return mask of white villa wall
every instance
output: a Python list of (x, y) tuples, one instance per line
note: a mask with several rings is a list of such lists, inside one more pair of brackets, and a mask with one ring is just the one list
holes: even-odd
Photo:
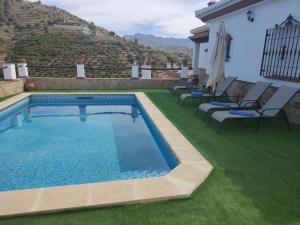
[[(216, 39), (216, 33), (220, 25), (221, 21), (224, 21), (226, 30), (232, 36), (233, 40), (231, 43), (230, 55), (231, 57), (230, 61), (226, 63), (225, 67), (226, 75), (238, 76), (240, 80), (251, 82), (256, 82), (260, 80), (265, 80), (272, 81), (274, 86), (279, 86), (283, 84), (300, 87), (299, 83), (266, 79), (260, 76), (260, 70), (262, 58), (266, 30), (275, 26), (275, 24), (281, 24), (291, 13), (296, 20), (300, 21), (300, 0), (266, 0), (266, 1), (230, 14), (215, 19), (208, 22), (210, 30), (208, 48), (208, 56), (205, 60), (201, 55), (200, 65), (207, 69), (207, 73), (210, 73), (209, 59)], [(247, 20), (246, 12), (250, 9), (254, 12), (254, 22), (252, 23)]]

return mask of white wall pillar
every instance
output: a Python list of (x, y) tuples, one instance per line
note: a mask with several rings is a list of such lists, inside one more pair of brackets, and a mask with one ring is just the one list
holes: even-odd
[(131, 77), (134, 78), (139, 78), (139, 66), (137, 65), (132, 65), (132, 73)]
[(168, 62), (167, 65), (167, 69), (172, 69), (172, 63)]
[(152, 75), (151, 67), (152, 69), (152, 67), (148, 65), (143, 65), (141, 68), (141, 72), (142, 76), (141, 79), (151, 79)]
[(77, 64), (76, 69), (77, 67), (77, 78), (85, 78), (85, 71), (84, 64)]
[(18, 63), (17, 65), (18, 71), (19, 78), (20, 77), (24, 78), (28, 77), (28, 70), (27, 63)]
[(193, 75), (198, 75), (199, 71), (199, 64), (200, 48), (200, 43), (196, 43), (194, 44), (193, 55), (192, 65), (193, 67)]
[(3, 67), (4, 79), (7, 80), (15, 80), (16, 78), (16, 73), (15, 64), (3, 64), (2, 67)]
[(182, 66), (180, 77), (184, 79), (184, 78), (188, 78), (189, 72), (189, 68), (184, 66)]

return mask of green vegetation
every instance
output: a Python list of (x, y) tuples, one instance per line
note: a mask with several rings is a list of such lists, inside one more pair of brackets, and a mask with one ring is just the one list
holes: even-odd
[[(14, 62), (22, 58), (26, 58), (29, 65), (40, 66), (56, 66), (60, 67), (69, 66), (74, 67), (74, 69), (30, 68), (30, 75), (34, 77), (37, 76), (41, 77), (45, 76), (60, 77), (75, 77), (75, 61), (82, 57), (84, 58), (88, 77), (110, 77), (129, 78), (131, 74), (130, 64), (137, 60), (142, 65), (148, 57), (149, 62), (161, 67), (166, 65), (168, 58), (173, 58), (169, 54), (150, 49), (144, 48), (118, 38), (110, 38), (107, 40), (98, 41), (93, 37), (88, 37), (80, 33), (58, 32), (51, 32), (42, 34), (32, 33), (31, 38), (16, 37), (15, 45), (9, 56), (10, 61)], [(108, 69), (105, 71), (100, 71), (92, 68)]]
[(1, 97), (0, 98), (0, 102), (10, 98), (16, 95), (9, 95), (11, 96)]
[[(0, 0), (0, 38), (10, 41), (13, 44), (4, 46), (4, 51), (0, 51), (0, 64), (5, 61), (17, 62), (21, 58), (26, 58), (29, 66), (44, 66), (44, 68), (29, 68), (30, 76), (65, 77), (75, 77), (75, 61), (80, 58), (84, 58), (86, 63), (88, 77), (104, 77), (123, 78), (130, 77), (131, 73), (131, 69), (125, 70), (123, 68), (130, 68), (130, 64), (136, 60), (140, 64), (144, 64), (147, 58), (149, 62), (153, 62), (157, 66), (165, 66), (169, 57), (181, 64), (184, 58), (182, 55), (170, 54), (155, 50), (146, 48), (137, 44), (132, 43), (122, 39), (115, 32), (106, 30), (96, 26), (93, 22), (89, 23), (61, 9), (55, 7), (43, 5), (38, 2), (33, 2), (17, 0)], [(72, 66), (72, 69), (56, 68), (45, 68), (45, 66), (55, 66), (60, 67)], [(105, 71), (96, 70), (95, 68), (105, 69)]]
[(242, 225), (247, 224), (252, 225), (256, 224), (267, 225), (293, 225), (300, 224), (300, 157), (299, 144), (300, 127), (293, 124), (293, 133), (288, 133), (285, 124), (280, 121), (274, 121), (270, 124), (266, 121), (258, 134), (253, 133), (255, 124), (251, 121), (243, 123), (241, 127), (236, 123), (228, 123), (221, 136), (217, 134), (215, 126), (207, 127), (201, 119), (194, 117), (196, 102), (181, 107), (176, 104), (177, 98), (170, 96), (166, 90), (143, 90), (148, 96), (191, 142), (214, 166), (214, 170), (206, 181), (193, 195), (189, 200), (176, 200), (157, 203), (110, 207), (66, 212), (33, 216), (25, 216), (0, 220), (1, 225), (19, 224), (26, 225), (48, 225), (52, 224), (85, 225), (99, 224), (104, 225), (128, 224), (149, 225), (221, 225)]

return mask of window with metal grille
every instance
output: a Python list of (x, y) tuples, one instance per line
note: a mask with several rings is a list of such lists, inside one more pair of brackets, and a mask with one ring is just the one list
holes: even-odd
[(285, 80), (300, 82), (300, 23), (293, 18), (291, 14), (281, 25), (277, 25), (273, 28), (267, 30), (266, 33), (264, 48), (260, 75), (267, 78)]

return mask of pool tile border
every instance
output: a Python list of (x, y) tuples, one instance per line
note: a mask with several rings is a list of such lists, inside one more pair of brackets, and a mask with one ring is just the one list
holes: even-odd
[(179, 161), (179, 165), (164, 176), (144, 179), (126, 180), (88, 184), (41, 188), (27, 190), (0, 192), (0, 216), (10, 216), (24, 214), (29, 214), (58, 211), (90, 207), (98, 207), (119, 204), (141, 203), (190, 197), (194, 190), (200, 186), (205, 180), (213, 169), (212, 165), (206, 160), (178, 130), (160, 111), (143, 92), (111, 92), (107, 93), (91, 92), (76, 92), (64, 93), (60, 92), (58, 93), (23, 93), (6, 100), (0, 103), (0, 110), (5, 108), (31, 95), (68, 94), (134, 94), (138, 99), (153, 122)]

